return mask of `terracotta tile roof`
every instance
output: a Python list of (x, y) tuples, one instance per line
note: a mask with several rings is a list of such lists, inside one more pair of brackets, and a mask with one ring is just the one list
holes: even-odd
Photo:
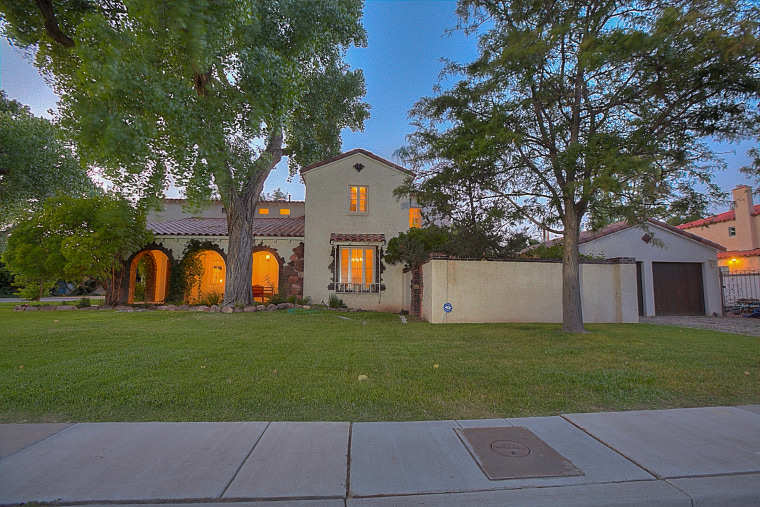
[(355, 149), (341, 154), (316, 163), (303, 168), (299, 171), (302, 173), (354, 155), (360, 153), (381, 163), (396, 169), (400, 171), (411, 175), (413, 172), (401, 166), (387, 160), (366, 150), (360, 149)]
[[(677, 226), (680, 229), (687, 229), (715, 224), (723, 222), (735, 220), (735, 210), (729, 210), (729, 211), (716, 215), (708, 217)], [(760, 215), (760, 204), (754, 205), (753, 209), (752, 216)]]
[(756, 249), (752, 250), (738, 251), (733, 251), (720, 252), (716, 255), (719, 259), (724, 258), (741, 257), (760, 256), (760, 249)]
[(385, 238), (384, 234), (342, 234), (332, 233), (330, 239), (331, 242), (368, 242), (366, 243), (375, 242), (385, 242)]
[[(651, 225), (662, 228), (686, 238), (696, 241), (722, 252), (727, 249), (723, 246), (691, 233), (687, 232), (669, 224), (651, 218), (646, 221)], [(624, 221), (611, 224), (610, 225), (595, 232), (587, 231), (582, 231), (579, 236), (579, 244), (583, 244), (621, 231), (633, 227)], [(561, 237), (543, 244), (550, 246)], [(531, 247), (527, 247), (523, 252), (529, 251)]]
[[(192, 217), (148, 224), (148, 228), (152, 230), (156, 235), (183, 236), (228, 236), (227, 218), (196, 218)], [(256, 218), (253, 222), (253, 234), (257, 236), (282, 237), (304, 237), (304, 216), (295, 218)]]

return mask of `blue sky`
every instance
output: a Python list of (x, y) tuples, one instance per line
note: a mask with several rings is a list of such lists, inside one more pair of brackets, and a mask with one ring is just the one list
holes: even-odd
[[(434, 86), (443, 67), (441, 58), (464, 62), (474, 59), (477, 54), (475, 37), (466, 37), (460, 31), (449, 35), (446, 31), (456, 26), (455, 1), (383, 0), (367, 0), (364, 9), (364, 25), (368, 33), (368, 45), (364, 48), (351, 48), (345, 57), (351, 67), (363, 69), (367, 88), (366, 100), (371, 106), (371, 117), (365, 124), (364, 132), (354, 133), (347, 129), (343, 134), (343, 150), (362, 148), (393, 161), (393, 152), (405, 144), (405, 136), (414, 130), (409, 126), (408, 112), (420, 97), (432, 95)], [(35, 114), (42, 115), (55, 106), (57, 98), (27, 59), (2, 40), (0, 48), (0, 85), (10, 97), (30, 106)], [(738, 172), (738, 168), (748, 163), (746, 152), (752, 144), (748, 142), (740, 145), (721, 145), (718, 151), (723, 152), (729, 167), (727, 171), (716, 176), (716, 182), (725, 192), (740, 184), (753, 184), (750, 180)], [(270, 176), (265, 186), (265, 192), (281, 187), (296, 200), (304, 199), (304, 189), (296, 177), (289, 184), (286, 164), (280, 164)]]

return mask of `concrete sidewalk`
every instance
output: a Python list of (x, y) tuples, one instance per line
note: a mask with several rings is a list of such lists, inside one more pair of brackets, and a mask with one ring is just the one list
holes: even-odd
[[(42, 502), (97, 505), (142, 504), (251, 504), (259, 507), (292, 505), (307, 507), (347, 506), (572, 505), (760, 505), (760, 406), (581, 414), (537, 418), (391, 423), (350, 423), (247, 422), (225, 423), (108, 423), (0, 425), (0, 505)], [(496, 432), (515, 426), (524, 427), (574, 468), (576, 474), (490, 480), (462, 436), (473, 428), (500, 428)], [(537, 450), (502, 439), (491, 443), (497, 465), (516, 471), (525, 456)], [(502, 452), (511, 445), (513, 456)]]

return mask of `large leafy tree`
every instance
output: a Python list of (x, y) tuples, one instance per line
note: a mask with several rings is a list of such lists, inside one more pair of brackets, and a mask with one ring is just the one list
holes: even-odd
[(417, 198), (442, 187), (426, 188), (426, 181), (446, 180), (465, 181), (477, 188), (476, 198), (531, 222), (538, 227), (563, 236), (563, 330), (571, 332), (583, 331), (579, 274), (579, 233), (585, 221), (597, 226), (618, 218), (638, 219), (677, 199), (697, 181), (708, 182), (717, 163), (703, 140), (707, 136), (728, 139), (745, 138), (757, 133), (760, 80), (760, 10), (756, 2), (741, 0), (460, 0), (458, 8), (462, 29), (479, 33), (479, 59), (469, 64), (449, 64), (448, 71), (463, 78), (457, 84), (434, 97), (421, 99), (412, 112), (417, 129), (402, 154), (418, 171)]
[(30, 299), (39, 299), (60, 279), (81, 282), (87, 279), (94, 279), (105, 288), (107, 304), (114, 304), (118, 301), (123, 279), (123, 266), (127, 257), (152, 240), (152, 235), (145, 225), (145, 216), (123, 197), (113, 194), (103, 194), (92, 197), (80, 197), (60, 196), (47, 199), (37, 212), (19, 221), (11, 232), (3, 259), (11, 273), (15, 275), (15, 284), (20, 287), (22, 295)]
[(80, 165), (72, 146), (64, 140), (61, 129), (49, 120), (34, 116), (29, 108), (16, 101), (8, 99), (4, 91), (0, 90), (0, 170), (0, 230), (8, 228), (16, 220), (33, 212), (40, 207), (46, 198), (62, 193), (74, 196), (90, 195), (97, 190), (95, 185)]
[(0, 8), (6, 20), (5, 33), (16, 46), (37, 46), (36, 65), (50, 74), (61, 97), (62, 119), (79, 142), (81, 157), (106, 169), (106, 175), (120, 187), (142, 197), (159, 197), (170, 182), (183, 189), (194, 203), (218, 194), (227, 212), (229, 235), (225, 304), (251, 302), (252, 223), (256, 202), (271, 169), (287, 155), (291, 170), (339, 153), (341, 128), (361, 129), (369, 108), (361, 101), (365, 84), (360, 70), (351, 71), (342, 60), (347, 46), (365, 44), (360, 1), (232, 0), (63, 0), (56, 2), (41, 0), (33, 2), (0, 1)]

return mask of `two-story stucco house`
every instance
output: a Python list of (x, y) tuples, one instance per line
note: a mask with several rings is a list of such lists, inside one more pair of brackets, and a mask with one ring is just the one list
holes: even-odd
[[(384, 261), (384, 249), (390, 239), (414, 226), (420, 226), (420, 210), (411, 199), (396, 200), (392, 193), (411, 173), (406, 169), (367, 151), (357, 149), (301, 169), (301, 175), (306, 187), (305, 201), (263, 201), (258, 204), (253, 227), (254, 238), (252, 287), (254, 298), (260, 301), (275, 293), (309, 299), (316, 303), (327, 302), (334, 293), (350, 307), (395, 312), (409, 308), (411, 277), (399, 266), (389, 266)], [(188, 248), (195, 248), (204, 267), (200, 288), (192, 295), (196, 300), (205, 295), (223, 293), (226, 276), (225, 262), (228, 245), (226, 218), (220, 201), (195, 215), (186, 211), (182, 200), (166, 199), (163, 210), (149, 215), (148, 223), (155, 235), (154, 243), (133, 255), (129, 262), (130, 291), (122, 296), (125, 300), (163, 301), (166, 296), (172, 267), (183, 258)]]
[(726, 251), (718, 253), (718, 262), (720, 267), (728, 267), (729, 271), (760, 270), (760, 206), (753, 203), (752, 188), (746, 185), (741, 185), (733, 189), (733, 209), (723, 213), (680, 225), (678, 228), (726, 247)]

